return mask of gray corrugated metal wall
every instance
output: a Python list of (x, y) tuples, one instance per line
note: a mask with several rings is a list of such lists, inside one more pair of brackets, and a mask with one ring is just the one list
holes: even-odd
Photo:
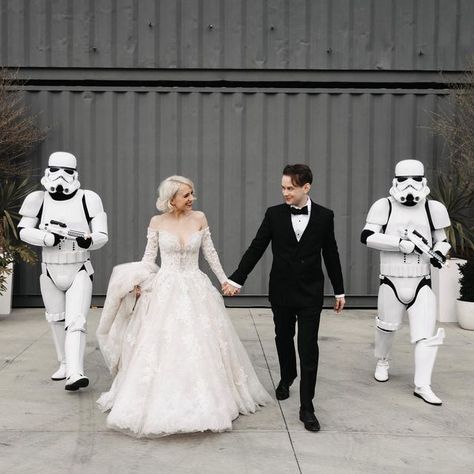
[[(198, 198), (197, 207), (206, 211), (225, 270), (232, 271), (259, 225), (266, 207), (281, 202), (280, 189), (281, 168), (288, 162), (308, 162), (315, 172), (313, 199), (333, 209), (336, 215), (336, 228), (348, 295), (376, 294), (378, 255), (363, 248), (358, 239), (369, 207), (374, 198), (387, 195), (396, 161), (402, 158), (417, 156), (425, 162), (429, 172), (437, 166), (439, 150), (429, 130), (430, 112), (436, 109), (441, 91), (383, 93), (377, 92), (257, 92), (184, 90), (179, 92), (170, 89), (155, 91), (28, 91), (28, 99), (32, 110), (40, 113), (41, 123), (52, 128), (38, 155), (37, 168), (44, 169), (49, 151), (60, 149), (73, 151), (79, 158), (80, 179), (84, 186), (100, 193), (109, 216), (110, 242), (103, 250), (94, 253), (93, 259), (96, 269), (95, 294), (105, 294), (107, 279), (114, 264), (140, 258), (144, 248), (146, 227), (150, 216), (154, 214), (155, 191), (158, 183), (170, 174), (181, 173), (196, 181)], [(245, 288), (248, 294), (266, 294), (269, 261), (268, 255), (262, 265), (257, 266)], [(22, 271), (16, 281), (15, 294), (20, 297), (38, 293), (37, 274)]]
[(474, 6), (473, 0), (163, 0), (54, 0), (2, 0), (0, 11), (1, 44), (0, 64), (15, 67), (185, 68), (278, 69), (330, 69), (457, 70), (465, 67), (467, 55), (472, 55)]
[[(33, 158), (41, 172), (51, 151), (64, 148), (79, 155), (81, 182), (100, 193), (108, 212), (111, 232), (110, 244), (94, 256), (96, 269), (95, 294), (104, 294), (112, 264), (138, 258), (143, 250), (145, 227), (154, 210), (155, 188), (161, 179), (178, 171), (196, 180), (199, 197), (198, 205), (207, 212), (226, 270), (231, 272), (258, 225), (267, 206), (280, 201), (279, 184), (283, 164), (301, 161), (312, 164), (317, 176), (312, 197), (336, 211), (336, 227), (349, 295), (376, 294), (377, 255), (359, 245), (359, 233), (369, 206), (376, 198), (387, 194), (396, 160), (414, 155), (424, 160), (430, 173), (440, 159), (440, 144), (429, 131), (430, 115), (448, 89), (443, 83), (465, 69), (474, 48), (474, 1), (466, 0), (3, 0), (0, 4), (0, 65), (21, 69), (19, 75), (29, 81), (25, 88), (29, 104), (43, 125), (50, 127), (49, 137)], [(20, 266), (15, 282), (16, 301), (26, 305), (29, 295), (39, 295), (37, 274)], [(267, 255), (263, 265), (257, 267), (246, 286), (247, 293), (265, 294), (270, 261)]]

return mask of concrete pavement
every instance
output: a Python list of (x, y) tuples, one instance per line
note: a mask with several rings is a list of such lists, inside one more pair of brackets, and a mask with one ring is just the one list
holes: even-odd
[[(0, 473), (215, 473), (474, 473), (474, 332), (464, 331), (453, 323), (443, 323), (448, 336), (440, 350), (433, 380), (433, 389), (445, 401), (442, 407), (429, 406), (412, 395), (413, 361), (407, 325), (397, 334), (389, 383), (377, 383), (373, 378), (373, 310), (346, 310), (343, 317), (324, 310), (320, 333), (320, 366), (315, 406), (323, 431), (309, 434), (298, 420), (298, 401), (297, 384), (293, 385), (290, 399), (262, 409), (254, 415), (241, 417), (235, 421), (233, 432), (217, 434), (209, 433), (174, 436), (158, 439), (136, 439), (106, 429), (105, 415), (96, 408), (95, 401), (101, 392), (107, 390), (111, 382), (94, 336), (101, 310), (93, 309), (89, 316), (89, 340), (87, 346), (86, 369), (92, 383), (87, 389), (74, 393), (65, 392), (62, 382), (49, 381), (49, 376), (56, 368), (55, 354), (48, 326), (40, 309), (16, 309), (9, 317), (0, 317)], [(265, 387), (272, 394), (279, 379), (271, 313), (268, 309), (229, 309), (229, 313)]]

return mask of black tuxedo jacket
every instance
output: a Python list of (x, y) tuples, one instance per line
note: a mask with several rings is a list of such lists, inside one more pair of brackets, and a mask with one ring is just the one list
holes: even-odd
[(331, 281), (335, 294), (344, 294), (343, 279), (337, 246), (334, 234), (334, 212), (317, 204), (312, 201), (310, 218), (307, 226), (299, 242), (296, 238), (291, 219), (290, 205), (284, 204), (279, 205), (268, 208), (263, 221), (256, 235), (241, 260), (237, 269), (229, 278), (242, 286), (270, 243), (272, 244), (273, 260), (270, 276), (269, 289), (269, 301), (276, 306), (287, 306), (306, 307), (322, 305), (323, 300), (324, 280), (321, 263), (321, 255), (323, 256), (328, 275)]

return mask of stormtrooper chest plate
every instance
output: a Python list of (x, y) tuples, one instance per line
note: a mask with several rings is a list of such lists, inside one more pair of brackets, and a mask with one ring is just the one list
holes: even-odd
[[(423, 203), (412, 207), (404, 206), (391, 198), (392, 210), (385, 229), (385, 234), (403, 238), (403, 232), (405, 229), (410, 230), (417, 230), (428, 242), (429, 246), (432, 246), (432, 241), (431, 230), (426, 210)], [(430, 275), (430, 265), (429, 258), (425, 255), (420, 255), (415, 252), (409, 254), (405, 254), (401, 252), (391, 252), (385, 251), (380, 254), (381, 272), (382, 275), (402, 277), (416, 277)]]
[(41, 224), (49, 223), (52, 219), (64, 223), (71, 229), (85, 232), (90, 232), (88, 223), (85, 214), (82, 201), (83, 195), (83, 191), (79, 189), (72, 199), (61, 201), (54, 200), (49, 193), (45, 194)]
[(432, 246), (432, 241), (431, 230), (426, 210), (424, 205), (419, 205), (411, 207), (404, 206), (396, 202), (392, 204), (392, 211), (387, 224), (385, 231), (386, 234), (402, 237), (402, 232), (404, 229), (411, 230), (416, 230), (427, 240), (430, 247)]
[[(89, 233), (90, 231), (83, 205), (82, 199), (84, 194), (82, 190), (78, 190), (74, 196), (70, 199), (62, 201), (54, 200), (47, 192), (45, 195), (41, 220), (41, 224), (49, 223), (52, 220), (61, 222), (67, 225), (69, 229)], [(60, 263), (58, 264), (85, 262), (89, 257), (89, 251), (79, 247), (76, 241), (64, 239), (56, 247), (43, 247), (43, 262), (48, 263)]]

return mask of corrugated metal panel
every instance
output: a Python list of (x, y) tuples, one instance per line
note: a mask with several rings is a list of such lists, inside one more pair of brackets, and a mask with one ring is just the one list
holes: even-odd
[[(103, 294), (113, 265), (140, 258), (144, 248), (146, 228), (150, 218), (155, 212), (156, 187), (162, 179), (177, 172), (195, 180), (198, 196), (197, 207), (206, 212), (225, 270), (232, 271), (255, 233), (267, 206), (281, 202), (280, 187), (281, 170), (287, 162), (304, 162), (310, 164), (315, 173), (312, 198), (335, 211), (336, 230), (348, 294), (357, 295), (375, 294), (377, 289), (378, 256), (361, 245), (358, 238), (368, 209), (375, 199), (387, 195), (396, 160), (417, 156), (425, 162), (429, 174), (437, 165), (439, 147), (429, 130), (430, 114), (438, 105), (441, 92), (423, 92), (389, 91), (373, 93), (287, 93), (275, 91), (261, 91), (249, 93), (209, 91), (178, 92), (169, 91), (127, 92), (102, 91), (28, 91), (27, 98), (33, 112), (38, 113), (42, 125), (50, 127), (50, 133), (34, 158), (40, 175), (46, 164), (49, 153), (59, 149), (69, 150), (78, 156), (82, 186), (99, 192), (109, 217), (110, 243), (92, 256), (96, 270), (95, 295)], [(15, 280), (15, 295), (39, 295), (37, 271), (20, 267)], [(262, 264), (257, 266), (245, 287), (247, 294), (266, 294), (270, 261), (268, 253)]]
[(0, 64), (12, 67), (62, 67), (256, 69), (386, 70), (462, 70), (473, 53), (474, 35), (474, 2), (470, 0), (166, 0), (83, 0), (2, 0), (0, 8)]

